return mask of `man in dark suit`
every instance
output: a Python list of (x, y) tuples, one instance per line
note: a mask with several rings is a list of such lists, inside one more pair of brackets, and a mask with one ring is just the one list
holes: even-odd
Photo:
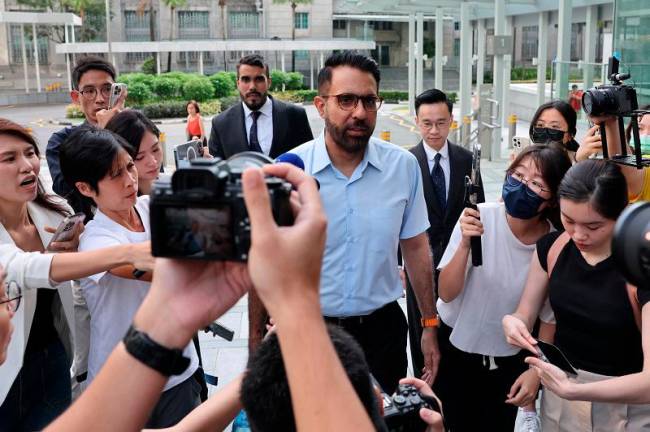
[[(472, 153), (465, 149), (447, 140), (453, 117), (452, 112), (453, 104), (441, 90), (429, 89), (415, 98), (416, 123), (422, 138), (421, 142), (410, 150), (417, 158), (423, 178), (423, 187), (430, 225), (427, 231), (432, 252), (436, 285), (438, 274), (435, 270), (445, 250), (454, 227), (459, 218), (464, 207), (464, 192), (465, 176), (470, 175), (472, 162)], [(414, 374), (419, 377), (423, 369), (423, 358), (420, 347), (421, 334), (423, 325), (416, 300), (407, 277), (407, 307), (409, 326), (409, 338)], [(479, 199), (484, 202), (484, 194), (481, 187)], [(441, 345), (441, 356), (444, 354)]]
[(252, 54), (241, 58), (237, 66), (237, 86), (242, 102), (231, 107), (213, 119), (209, 145), (209, 150), (212, 155), (226, 159), (235, 154), (247, 151), (257, 151), (274, 158), (313, 138), (305, 110), (301, 107), (276, 100), (266, 93), (271, 85), (268, 66), (260, 55)]

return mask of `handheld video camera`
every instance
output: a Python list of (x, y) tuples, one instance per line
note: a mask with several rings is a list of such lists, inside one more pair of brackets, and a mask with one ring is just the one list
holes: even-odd
[[(229, 160), (196, 158), (191, 160), (179, 161), (179, 169), (169, 178), (155, 182), (150, 199), (150, 214), (152, 255), (161, 257), (214, 260), (247, 261), (250, 245), (251, 227), (243, 197), (241, 175), (247, 167), (258, 167), (274, 161), (258, 152), (244, 152), (233, 156)], [(293, 215), (290, 204), (291, 184), (279, 178), (269, 177), (265, 179), (269, 192), (274, 219), (281, 226), (293, 225)]]
[(415, 386), (406, 384), (400, 384), (394, 394), (390, 396), (382, 391), (382, 400), (384, 412), (384, 420), (389, 432), (422, 432), (426, 430), (427, 425), (420, 417), (419, 412), (421, 408), (426, 408), (434, 410), (440, 413), (441, 409), (436, 399), (432, 397), (423, 395), (417, 390)]
[[(478, 209), (477, 205), (479, 202), (479, 194), (481, 187), (480, 159), (481, 159), (481, 144), (475, 144), (473, 148), (471, 175), (469, 176), (465, 176), (465, 187), (464, 206), (467, 208)], [(482, 247), (481, 238), (476, 236), (471, 238), (471, 245), (472, 265), (476, 267), (482, 265)]]
[[(600, 124), (600, 132), (603, 150), (603, 157), (620, 164), (634, 166), (640, 169), (644, 166), (650, 166), (650, 159), (643, 159), (639, 135), (638, 117), (647, 112), (639, 110), (636, 90), (631, 86), (623, 84), (625, 80), (630, 79), (630, 74), (619, 73), (619, 60), (615, 57), (610, 57), (608, 64), (608, 74), (611, 84), (605, 84), (585, 91), (582, 97), (582, 103), (585, 113), (591, 116), (616, 116), (618, 120), (618, 127), (622, 151), (622, 155), (608, 155), (607, 138), (604, 122)], [(626, 143), (624, 117), (630, 117), (631, 128), (635, 143), (634, 155), (628, 155)]]
[(643, 202), (634, 204), (625, 209), (616, 222), (612, 244), (612, 256), (617, 266), (627, 281), (641, 289), (650, 289), (650, 202)]

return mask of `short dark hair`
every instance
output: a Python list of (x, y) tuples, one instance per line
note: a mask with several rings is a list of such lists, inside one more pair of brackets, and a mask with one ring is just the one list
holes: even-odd
[(258, 67), (263, 68), (268, 79), (270, 76), (269, 67), (262, 56), (258, 54), (251, 54), (245, 56), (240, 59), (236, 67), (237, 73), (237, 78), (239, 78), (239, 70), (241, 65), (246, 65)]
[(540, 105), (537, 109), (530, 124), (529, 135), (532, 137), (535, 125), (542, 113), (548, 109), (556, 109), (562, 116), (568, 124), (568, 133), (574, 138), (576, 134), (577, 113), (568, 102), (561, 100), (553, 100)]
[(611, 161), (603, 160), (588, 159), (577, 163), (567, 172), (559, 187), (559, 198), (579, 203), (588, 202), (602, 216), (611, 220), (616, 220), (628, 204), (627, 184), (624, 176), (619, 166)]
[(146, 132), (150, 132), (159, 138), (160, 132), (156, 125), (141, 112), (137, 110), (127, 109), (117, 114), (106, 124), (105, 129), (111, 131), (125, 139), (131, 145), (125, 150), (134, 152), (130, 154), (134, 159), (139, 151), (139, 149), (142, 139)]
[(72, 83), (73, 89), (78, 90), (79, 83), (83, 74), (91, 70), (99, 70), (108, 73), (115, 82), (116, 77), (116, 73), (113, 65), (109, 62), (100, 57), (94, 56), (87, 56), (79, 58), (72, 72)]
[[(257, 432), (272, 431), (292, 432), (296, 430), (294, 415), (288, 382), (277, 335), (272, 333), (259, 346), (249, 359), (246, 372), (242, 382), (240, 397), (252, 430)], [(340, 327), (328, 326), (328, 331), (336, 352), (351, 383), (373, 422), (379, 430), (382, 421), (365, 357), (358, 343)]]
[(417, 116), (418, 110), (421, 105), (426, 104), (445, 103), (447, 106), (450, 114), (452, 114), (453, 107), (453, 103), (449, 100), (446, 94), (440, 90), (436, 89), (430, 89), (425, 91), (419, 95), (415, 99), (415, 111)]
[(377, 84), (377, 89), (379, 89), (380, 77), (380, 72), (376, 61), (369, 57), (354, 51), (343, 51), (336, 52), (329, 56), (325, 62), (324, 67), (319, 71), (318, 78), (318, 92), (322, 95), (323, 86), (330, 84), (332, 79), (332, 70), (337, 67), (348, 66), (372, 74)]

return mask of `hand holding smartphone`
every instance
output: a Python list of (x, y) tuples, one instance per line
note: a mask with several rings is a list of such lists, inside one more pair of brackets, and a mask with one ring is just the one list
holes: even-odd
[(109, 101), (108, 108), (109, 110), (115, 107), (115, 106), (122, 95), (122, 93), (126, 91), (128, 85), (121, 83), (113, 83), (111, 86)]
[(556, 366), (568, 374), (573, 376), (577, 376), (577, 372), (566, 357), (559, 348), (552, 344), (537, 340), (537, 346), (539, 351), (538, 355), (540, 359), (548, 363), (550, 363)]
[(67, 217), (60, 223), (48, 244), (47, 249), (50, 250), (53, 242), (66, 242), (72, 240), (74, 236), (75, 228), (78, 224), (83, 224), (85, 217), (84, 213), (78, 213)]

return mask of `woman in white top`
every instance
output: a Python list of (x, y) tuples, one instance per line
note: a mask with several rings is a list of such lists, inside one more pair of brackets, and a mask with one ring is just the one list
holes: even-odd
[[(110, 131), (88, 127), (82, 127), (75, 131), (60, 149), (61, 170), (66, 181), (86, 200), (90, 200), (96, 209), (93, 220), (88, 223), (80, 241), (79, 250), (86, 251), (111, 246), (142, 242), (150, 239), (149, 215), (149, 195), (138, 196), (138, 171), (130, 154), (134, 154), (130, 145), (120, 136)], [(90, 350), (88, 364), (88, 378), (89, 384), (95, 378), (111, 352), (123, 337), (132, 322), (134, 315), (150, 288), (151, 272), (139, 277), (133, 274), (133, 268), (124, 267), (111, 271), (98, 273), (82, 280), (80, 284), (90, 312)], [(175, 424), (200, 403), (199, 397), (200, 385), (192, 376), (198, 367), (198, 356), (190, 343), (185, 349), (185, 356), (191, 359), (189, 367), (181, 374), (170, 378), (161, 397), (146, 426), (154, 428), (168, 427)]]
[[(518, 350), (506, 343), (501, 326), (501, 318), (516, 306), (523, 290), (530, 260), (537, 240), (553, 228), (548, 219), (550, 213), (557, 210), (556, 190), (564, 174), (572, 165), (566, 153), (557, 146), (534, 145), (521, 152), (508, 169), (502, 191), (503, 202), (478, 204), (479, 210), (465, 209), (452, 233), (449, 244), (439, 264), (440, 271), (437, 306), (442, 323), (438, 335), (441, 352), (441, 361), (434, 389), (444, 402), (446, 419), (451, 430), (458, 431), (491, 429), (502, 431), (513, 430), (518, 406), (527, 406), (536, 395), (539, 379), (535, 373), (529, 372)], [(481, 235), (483, 256), (482, 266), (472, 267), (470, 253), (470, 238)]]
[(75, 251), (79, 235), (71, 242), (49, 244), (55, 227), (71, 212), (64, 201), (55, 196), (46, 194), (39, 179), (40, 163), (38, 148), (34, 139), (23, 127), (5, 119), (0, 120), (0, 263), (7, 273), (6, 279), (19, 285), (22, 291), (22, 306), (13, 319), (15, 330), (8, 348), (6, 361), (0, 368), (0, 430), (35, 430), (44, 427), (70, 404), (70, 375), (69, 370), (73, 340), (72, 294), (70, 284), (63, 282), (136, 261), (147, 267), (152, 265), (148, 244), (122, 246), (88, 253), (45, 254), (46, 251)]

